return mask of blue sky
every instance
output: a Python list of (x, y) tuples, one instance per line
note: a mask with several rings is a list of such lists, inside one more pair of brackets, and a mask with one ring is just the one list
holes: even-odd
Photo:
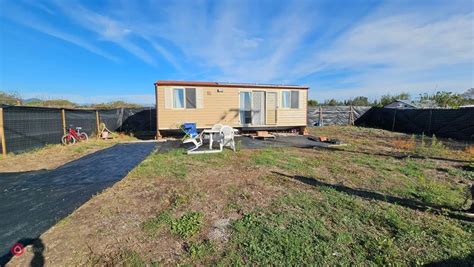
[(298, 84), (311, 86), (310, 98), (321, 100), (332, 98), (343, 99), (363, 95), (375, 98), (387, 93), (408, 92), (415, 96), (422, 92), (432, 92), (439, 90), (462, 92), (474, 86), (474, 1), (345, 1), (341, 0), (323, 1), (128, 1), (80, 1), (0, 0), (0, 91), (17, 91), (24, 97), (56, 98), (60, 97), (83, 103), (123, 100), (146, 104), (153, 104), (153, 82), (159, 79)]

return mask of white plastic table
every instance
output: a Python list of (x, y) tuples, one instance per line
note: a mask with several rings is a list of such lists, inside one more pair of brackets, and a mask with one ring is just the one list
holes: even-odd
[[(209, 148), (210, 150), (214, 149), (212, 148), (213, 142), (214, 141), (213, 138), (214, 134), (219, 134), (220, 132), (220, 130), (206, 129), (204, 129), (203, 132), (204, 134), (208, 134), (209, 136)], [(235, 134), (239, 133), (237, 129), (233, 129)]]
[(212, 150), (213, 140), (214, 133), (215, 134), (219, 134), (220, 132), (220, 130), (206, 129), (202, 131), (205, 133), (203, 134), (208, 134), (209, 136), (209, 149)]

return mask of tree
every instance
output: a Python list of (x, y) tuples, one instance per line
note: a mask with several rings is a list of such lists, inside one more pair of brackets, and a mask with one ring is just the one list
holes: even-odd
[(386, 95), (384, 95), (381, 97), (378, 105), (381, 106), (385, 106), (393, 102), (395, 99), (394, 97), (388, 94)]
[(20, 105), (22, 101), (21, 100), (20, 96), (16, 93), (12, 93), (4, 92), (0, 91), (0, 104), (11, 105)]
[(130, 103), (123, 101), (113, 101), (111, 102), (94, 104), (90, 105), (91, 108), (104, 109), (124, 108), (142, 108), (143, 106), (138, 104)]
[(409, 93), (403, 92), (397, 95), (393, 95), (393, 96), (389, 94), (385, 95), (383, 95), (378, 103), (378, 106), (385, 106), (397, 100), (409, 100), (410, 98), (410, 97)]
[(325, 100), (324, 105), (327, 106), (332, 106), (343, 105), (343, 103), (338, 101), (335, 99), (331, 99), (329, 100)]
[(348, 100), (346, 103), (346, 105), (361, 106), (369, 106), (370, 104), (367, 97), (362, 96), (358, 96), (351, 100)]
[(317, 100), (308, 100), (308, 106), (313, 107), (317, 106), (318, 104)]
[(460, 106), (464, 104), (466, 104), (467, 101), (461, 95), (451, 92), (443, 91), (439, 91), (432, 95), (426, 94), (420, 95), (420, 102), (429, 101), (433, 101), (440, 107), (448, 108), (449, 107), (453, 107), (455, 108)]
[(75, 108), (79, 106), (79, 105), (68, 100), (62, 99), (53, 99), (49, 100), (37, 100), (26, 103), (24, 104), (27, 106), (47, 107), (62, 108)]

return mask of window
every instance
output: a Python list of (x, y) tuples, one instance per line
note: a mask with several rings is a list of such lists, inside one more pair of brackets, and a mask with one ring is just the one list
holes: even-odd
[(251, 124), (252, 122), (251, 100), (251, 92), (241, 92), (240, 95), (240, 120), (241, 124)]
[(176, 108), (184, 108), (184, 89), (174, 89), (173, 92), (173, 107)]
[(290, 108), (290, 91), (283, 91), (282, 94), (282, 107), (285, 108)]
[(196, 89), (194, 88), (186, 88), (186, 108), (191, 109), (195, 109), (196, 107)]
[(173, 89), (173, 108), (178, 108), (195, 109), (196, 107), (196, 89), (194, 88), (177, 88)]
[(291, 108), (294, 109), (298, 109), (299, 107), (299, 92), (297, 91), (291, 91)]
[(282, 94), (282, 108), (287, 108), (298, 109), (299, 107), (299, 91), (283, 91)]

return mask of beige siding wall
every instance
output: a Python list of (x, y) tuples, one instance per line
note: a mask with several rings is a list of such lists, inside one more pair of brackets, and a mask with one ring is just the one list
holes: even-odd
[[(280, 108), (281, 104), (281, 92), (285, 89), (253, 89), (247, 88), (241, 89), (237, 88), (215, 87), (194, 87), (197, 91), (197, 96), (198, 108), (194, 109), (174, 109), (172, 101), (173, 88), (184, 88), (179, 86), (157, 86), (157, 97), (156, 101), (157, 105), (159, 129), (177, 129), (183, 122), (196, 122), (198, 128), (208, 128), (217, 123), (225, 124), (235, 127), (240, 127), (239, 114), (239, 108), (240, 102), (239, 95), (240, 91), (268, 91), (277, 92), (278, 97), (277, 120), (277, 125), (269, 125), (269, 127), (282, 126), (305, 126), (306, 122), (307, 90), (299, 89), (299, 109), (286, 109)], [(218, 93), (218, 89), (223, 91)], [(202, 99), (199, 99), (201, 95)]]

